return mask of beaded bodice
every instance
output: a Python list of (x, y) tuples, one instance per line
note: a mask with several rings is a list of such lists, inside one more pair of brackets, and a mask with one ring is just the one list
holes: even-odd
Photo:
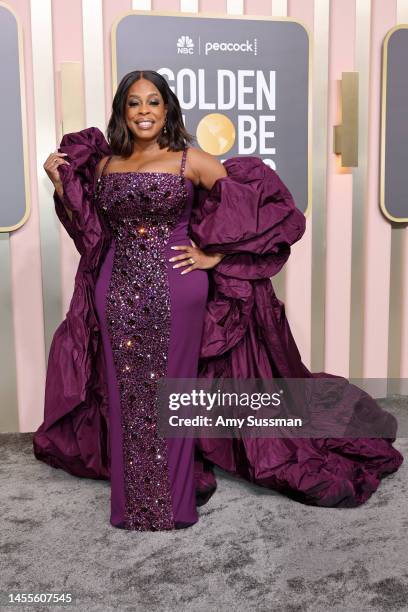
[(188, 196), (184, 176), (187, 147), (183, 152), (180, 174), (165, 172), (114, 172), (107, 174), (103, 173), (110, 159), (108, 159), (101, 176), (98, 180), (95, 196), (99, 207), (107, 221), (114, 236), (124, 236), (135, 237), (148, 230), (160, 233), (161, 238), (165, 237), (176, 225), (184, 209)]

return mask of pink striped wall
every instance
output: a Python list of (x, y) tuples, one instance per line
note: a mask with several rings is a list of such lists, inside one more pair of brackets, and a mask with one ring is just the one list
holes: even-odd
[(367, 242), (365, 268), (365, 311), (364, 376), (368, 378), (386, 378), (388, 361), (388, 330), (391, 230), (390, 224), (385, 222), (378, 206), (379, 198), (379, 174), (378, 153), (380, 145), (380, 99), (379, 95), (381, 79), (381, 51), (382, 41), (388, 30), (396, 24), (396, 1), (383, 2), (379, 0), (372, 0), (372, 13), (371, 34), (372, 48), (370, 69), (369, 117), (368, 179), (368, 208), (366, 221), (367, 235)]
[[(305, 365), (310, 368), (311, 358), (311, 333), (310, 328), (311, 314), (311, 277), (312, 255), (312, 214), (307, 217), (306, 231), (301, 241), (293, 246), (290, 259), (286, 265), (286, 312), (292, 331), (297, 343)], [(309, 29), (311, 40), (313, 37), (314, 13), (314, 0), (291, 0), (288, 4), (288, 16), (302, 22)]]
[[(355, 56), (356, 0), (332, 0), (329, 38), (327, 182), (327, 255), (325, 344), (326, 352), (325, 371), (348, 376), (349, 363), (351, 246), (352, 197), (353, 179), (351, 170), (340, 168), (337, 157), (332, 153), (332, 126), (339, 122), (339, 81), (342, 71), (355, 70)], [(29, 0), (10, 0), (6, 3), (18, 14), (24, 31), (26, 92), (29, 129), (29, 146), (31, 201), (31, 215), (26, 224), (10, 236), (12, 264), (11, 269), (20, 431), (33, 431), (42, 422), (45, 367), (39, 212), (37, 181), (45, 178), (37, 176), (37, 166), (46, 160), (36, 160), (36, 135), (31, 118), (35, 112), (34, 102)], [(364, 375), (386, 378), (387, 368), (391, 229), (379, 210), (378, 179), (381, 61), (381, 45), (386, 31), (396, 24), (396, 0), (386, 2), (372, 0), (371, 45), (369, 112), (369, 151), (366, 232), (367, 244), (365, 267), (365, 311)], [(305, 364), (310, 367), (311, 353), (310, 321), (311, 314), (312, 218), (309, 214), (306, 232), (301, 242), (293, 246), (291, 258), (286, 267), (286, 312)], [(61, 118), (58, 81), (61, 62), (76, 61), (83, 63), (82, 0), (61, 1), (52, 0), (53, 55), (56, 81), (55, 104), (58, 131)], [(132, 0), (102, 0), (104, 39), (105, 98), (108, 119), (112, 95), (110, 30), (118, 15), (131, 10)], [(78, 256), (71, 242), (61, 227), (61, 269), (63, 312), (68, 308)], [(315, 13), (315, 0), (288, 0), (288, 16), (303, 22), (309, 30), (312, 38)], [(248, 14), (271, 15), (274, 3), (267, 0), (246, 0), (243, 8)], [(401, 366), (401, 375), (408, 377), (408, 312), (405, 312), (402, 331), (403, 343)], [(200, 0), (200, 11), (226, 14), (227, 0)], [(153, 0), (154, 11), (178, 11), (179, 1)], [(408, 299), (408, 266), (405, 266), (404, 295)], [(405, 255), (408, 260), (408, 240), (405, 240)]]
[[(72, 0), (68, 3), (57, 0), (52, 0), (52, 7), (54, 67), (56, 77), (55, 82), (56, 122), (56, 132), (61, 139), (61, 121), (62, 123), (60, 92), (60, 78), (61, 64), (65, 62), (80, 62), (83, 66), (82, 21), (82, 0)], [(60, 226), (61, 254), (61, 272), (63, 316), (68, 309), (72, 293), (73, 281), (79, 261), (79, 256), (73, 243), (62, 226)], [(83, 84), (79, 95), (84, 96), (84, 89)]]
[(108, 121), (110, 114), (110, 110), (112, 102), (112, 84), (111, 61), (111, 32), (112, 26), (117, 17), (131, 10), (132, 6), (131, 0), (102, 0), (103, 12), (104, 36), (104, 56), (105, 78), (105, 96), (106, 120)]
[[(174, 11), (178, 11), (180, 6), (178, 0), (152, 0), (152, 9), (157, 12), (164, 11), (162, 12)], [(212, 8), (210, 9), (201, 7), (200, 10), (202, 11), (209, 10), (217, 12), (221, 11), (220, 10), (220, 6), (222, 6), (222, 2), (218, 4), (218, 9)], [(211, 3), (214, 5), (216, 3)]]
[[(333, 153), (333, 131), (329, 129), (328, 135), (327, 210), (327, 264), (326, 297), (326, 369), (347, 377), (349, 370), (350, 304), (352, 215), (352, 199), (353, 177), (351, 168), (342, 168), (337, 157)], [(354, 71), (355, 34), (355, 0), (333, 0), (330, 22), (330, 45), (328, 117), (328, 126), (341, 124), (340, 99), (340, 84), (343, 71)], [(344, 40), (348, 40), (348, 46), (344, 45)]]
[[(31, 201), (31, 213), (26, 223), (16, 231), (12, 232), (10, 238), (12, 295), (16, 358), (18, 407), (20, 431), (31, 431), (38, 425), (42, 412), (44, 393), (45, 369), (45, 357), (43, 311), (40, 247), (40, 237), (39, 214), (37, 194), (37, 161), (35, 153), (35, 131), (29, 128), (28, 136)], [(28, 125), (32, 124), (31, 119), (35, 111), (33, 91), (33, 79), (31, 49), (30, 9), (28, 1), (23, 0), (10, 0), (7, 4), (17, 15), (23, 29), (24, 61), (27, 116)]]
[[(221, 13), (225, 14), (227, 11), (227, 4), (226, 0), (200, 0), (200, 10), (204, 13)], [(154, 4), (154, 8), (156, 8), (156, 1)]]

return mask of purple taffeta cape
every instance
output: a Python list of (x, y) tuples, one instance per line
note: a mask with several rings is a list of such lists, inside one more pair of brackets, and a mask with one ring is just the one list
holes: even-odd
[[(303, 363), (286, 318), (284, 304), (276, 297), (270, 278), (280, 270), (290, 255), (290, 246), (302, 237), (305, 230), (305, 218), (277, 173), (258, 158), (236, 156), (223, 162), (228, 175), (217, 180), (209, 191), (201, 187), (195, 189), (195, 202), (190, 223), (190, 236), (202, 249), (226, 253), (224, 259), (209, 272), (211, 289), (207, 302), (198, 375), (203, 378), (330, 378), (343, 385), (344, 394), (350, 385), (346, 379), (325, 373), (311, 373)], [(68, 154), (69, 165), (58, 166), (64, 188), (64, 205), (73, 212), (71, 222), (57, 194), (54, 198), (57, 215), (76, 245), (81, 256), (70, 306), (65, 319), (56, 330), (49, 354), (46, 383), (44, 421), (33, 437), (35, 457), (51, 465), (81, 477), (108, 479), (110, 475), (109, 422), (108, 398), (102, 341), (94, 301), (94, 290), (99, 270), (112, 239), (94, 207), (95, 170), (98, 161), (111, 152), (102, 132), (94, 127), (63, 136), (60, 151)], [(324, 506), (356, 506), (365, 502), (376, 489), (382, 477), (397, 470), (404, 458), (393, 446), (397, 428), (396, 419), (384, 410), (363, 390), (352, 403), (338, 403), (338, 411), (347, 410), (350, 416), (367, 414), (380, 431), (383, 425), (392, 434), (387, 438), (256, 438), (236, 439), (197, 438), (195, 476), (198, 503), (205, 502), (216, 488), (212, 464), (257, 484), (277, 490), (303, 503)]]

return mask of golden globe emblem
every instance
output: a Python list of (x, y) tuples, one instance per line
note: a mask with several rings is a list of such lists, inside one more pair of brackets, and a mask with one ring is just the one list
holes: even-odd
[(202, 118), (198, 124), (196, 132), (197, 142), (203, 150), (215, 156), (222, 155), (229, 151), (234, 145), (236, 135), (234, 125), (228, 117), (219, 113), (211, 113)]

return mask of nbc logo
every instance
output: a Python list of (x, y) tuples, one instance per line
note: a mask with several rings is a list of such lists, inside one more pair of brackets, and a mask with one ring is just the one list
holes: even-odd
[(193, 54), (194, 52), (194, 45), (193, 40), (188, 36), (183, 36), (185, 35), (178, 37), (177, 46), (177, 53), (180, 54)]

